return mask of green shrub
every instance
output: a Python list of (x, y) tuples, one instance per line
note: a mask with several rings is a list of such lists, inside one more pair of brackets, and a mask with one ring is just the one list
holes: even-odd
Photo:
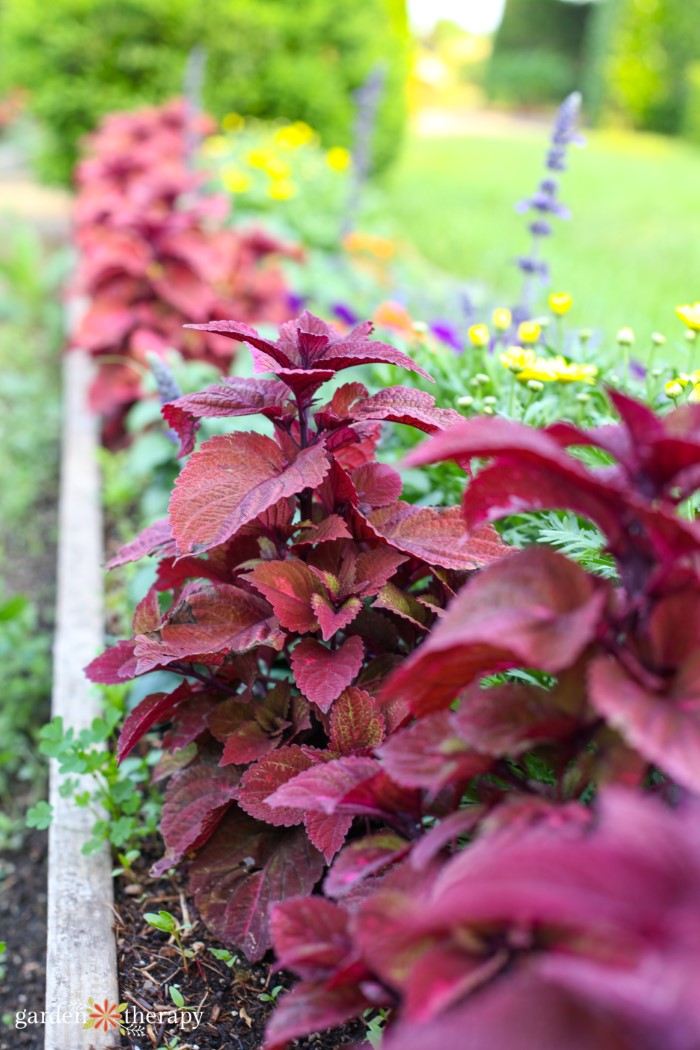
[(386, 59), (389, 67), (374, 146), (376, 167), (387, 165), (397, 150), (405, 117), (404, 86), (408, 57), (408, 32), (404, 0), (285, 0), (210, 0), (204, 5), (185, 0), (52, 0), (5, 0), (0, 9), (0, 46), (3, 55), (0, 88), (20, 84), (31, 89), (31, 108), (48, 132), (41, 168), (46, 177), (67, 181), (75, 158), (77, 140), (108, 112), (163, 100), (181, 91), (187, 56), (194, 45), (203, 45), (208, 57), (203, 104), (219, 118), (231, 110), (262, 117), (285, 117), (304, 120), (317, 129), (327, 145), (350, 145), (354, 110), (350, 93), (362, 83), (377, 60)]
[(527, 105), (557, 102), (565, 95), (578, 88), (586, 30), (591, 4), (587, 2), (563, 2), (559, 0), (508, 0), (503, 20), (494, 40), (494, 49), (486, 77), (487, 92), (493, 99)]
[(690, 64), (686, 74), (686, 92), (682, 131), (685, 138), (692, 142), (700, 145), (700, 61)]
[(573, 60), (564, 54), (548, 51), (535, 50), (506, 52), (493, 57), (488, 70), (486, 85), (489, 96), (495, 100), (527, 106), (545, 104), (564, 97), (576, 88), (576, 68)]

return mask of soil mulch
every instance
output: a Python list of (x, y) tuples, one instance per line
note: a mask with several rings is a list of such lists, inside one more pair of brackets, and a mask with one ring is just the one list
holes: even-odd
[[(240, 954), (232, 965), (216, 958), (210, 950), (227, 947), (211, 935), (186, 897), (184, 873), (180, 872), (170, 878), (152, 879), (147, 871), (160, 854), (156, 846), (143, 852), (130, 873), (116, 880), (115, 901), (120, 998), (130, 1008), (127, 1017), (161, 1011), (160, 1021), (130, 1025), (121, 1045), (129, 1050), (163, 1050), (178, 1035), (177, 1050), (258, 1050), (263, 1044), (265, 1024), (274, 1007), (275, 989), (288, 987), (294, 982), (285, 972), (273, 971), (272, 963), (250, 964)], [(364, 1043), (366, 1028), (358, 1021), (332, 1033), (298, 1040), (292, 1045), (300, 1050), (334, 1050)], [(167, 910), (183, 925), (191, 923), (183, 938), (184, 947), (194, 953), (185, 966), (173, 939), (145, 923), (143, 913)], [(177, 1027), (168, 1017), (177, 1009), (169, 992), (176, 985), (186, 1005), (178, 1010), (195, 1009), (203, 1012), (198, 1026)]]
[[(28, 834), (21, 851), (0, 853), (0, 939), (7, 941), (7, 953), (0, 958), (0, 965), (4, 965), (5, 975), (0, 981), (0, 1050), (42, 1050), (44, 1039), (44, 1026), (29, 1025), (23, 1029), (14, 1028), (14, 1016), (19, 1010), (38, 1011), (44, 1010), (45, 993), (47, 832), (34, 831)], [(12, 1028), (5, 1023), (5, 1014), (10, 1015)]]

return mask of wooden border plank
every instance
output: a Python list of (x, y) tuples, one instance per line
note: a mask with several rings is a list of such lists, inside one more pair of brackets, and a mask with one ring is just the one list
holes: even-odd
[[(45, 1050), (111, 1050), (121, 1044), (116, 1028), (107, 1033), (84, 1029), (76, 1015), (80, 1003), (87, 1009), (88, 998), (118, 1003), (118, 989), (110, 847), (85, 857), (80, 849), (89, 837), (95, 814), (58, 794), (59, 778), (55, 760), (51, 762), (49, 795), (54, 815), (49, 835), (47, 967)], [(59, 525), (56, 632), (54, 644), (53, 715), (62, 717), (66, 728), (72, 726), (77, 732), (101, 714), (99, 699), (83, 675), (83, 668), (103, 646), (102, 527), (100, 483), (97, 453), (99, 438), (97, 418), (87, 409), (87, 394), (94, 367), (84, 351), (71, 351), (63, 357), (63, 431)]]

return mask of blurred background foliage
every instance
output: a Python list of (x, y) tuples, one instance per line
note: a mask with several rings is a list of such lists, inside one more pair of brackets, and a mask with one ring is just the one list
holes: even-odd
[(183, 0), (9, 0), (0, 4), (0, 93), (19, 86), (29, 88), (27, 104), (46, 129), (47, 136), (40, 160), (43, 174), (52, 181), (69, 181), (79, 139), (109, 112), (160, 102), (181, 92), (188, 55), (194, 46), (204, 47), (207, 57), (203, 99), (205, 107), (220, 119), (231, 110), (259, 117), (286, 117), (310, 123), (328, 146), (348, 146), (351, 141), (354, 110), (352, 96), (379, 59), (385, 63), (387, 73), (373, 147), (374, 166), (382, 168), (394, 157), (400, 145), (406, 114), (404, 87), (410, 52), (405, 0), (286, 0), (207, 0), (206, 4)]

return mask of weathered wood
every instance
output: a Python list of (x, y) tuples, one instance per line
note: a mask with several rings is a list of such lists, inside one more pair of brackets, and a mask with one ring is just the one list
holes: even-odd
[[(58, 794), (60, 780), (54, 760), (50, 772), (50, 801), (55, 814), (49, 835), (46, 1050), (104, 1050), (120, 1045), (117, 1031), (84, 1030), (76, 1014), (79, 1006), (87, 1007), (88, 1000), (118, 1002), (115, 938), (113, 928), (111, 861), (108, 847), (86, 857), (81, 852), (95, 818), (94, 814)], [(64, 355), (64, 410), (59, 529), (56, 631), (54, 646), (53, 714), (62, 716), (65, 727), (84, 728), (100, 713), (99, 699), (83, 675), (83, 667), (98, 653), (103, 643), (102, 576), (102, 531), (98, 461), (98, 422), (87, 408), (87, 392), (92, 372), (91, 360), (80, 350)]]

